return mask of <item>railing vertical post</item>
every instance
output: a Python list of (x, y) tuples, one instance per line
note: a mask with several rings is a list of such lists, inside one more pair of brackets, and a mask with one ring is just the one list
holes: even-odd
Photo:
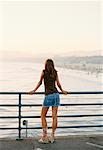
[(19, 92), (19, 112), (18, 116), (19, 114), (18, 119), (18, 138), (15, 140), (23, 140), (21, 137), (21, 94)]

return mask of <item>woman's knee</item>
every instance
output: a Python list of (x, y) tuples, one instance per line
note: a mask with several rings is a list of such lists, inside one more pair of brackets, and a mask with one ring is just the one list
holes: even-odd
[(42, 108), (41, 115), (41, 117), (46, 117), (47, 111), (48, 113), (48, 108)]
[(58, 109), (57, 107), (52, 107), (52, 117), (53, 119), (57, 119), (57, 115)]
[(55, 120), (57, 119), (57, 114), (52, 114), (52, 119)]
[(42, 113), (41, 112), (41, 117), (42, 119), (46, 117), (46, 114)]

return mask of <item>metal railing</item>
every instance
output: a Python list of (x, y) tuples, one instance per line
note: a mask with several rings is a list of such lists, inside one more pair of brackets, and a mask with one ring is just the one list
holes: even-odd
[[(22, 116), (22, 112), (21, 108), (24, 107), (28, 107), (32, 106), (35, 107), (42, 106), (42, 104), (22, 104), (22, 95), (26, 95), (29, 93), (25, 92), (0, 92), (0, 95), (18, 95), (19, 99), (18, 100), (18, 104), (0, 104), (0, 107), (18, 107), (18, 116), (0, 116), (0, 119), (9, 119), (14, 118), (18, 119), (18, 127), (1, 127), (0, 130), (14, 130), (14, 129), (18, 130), (18, 140), (19, 140), (23, 139), (21, 137), (21, 130), (26, 129), (26, 127), (21, 127), (21, 119), (24, 118), (39, 118), (42, 116)], [(82, 114), (78, 115), (78, 114), (76, 115), (58, 115), (58, 117), (66, 117), (64, 118), (73, 117), (96, 117), (103, 116), (103, 114)], [(58, 126), (58, 128), (80, 128), (95, 127), (103, 127), (103, 124), (98, 124), (100, 125), (87, 125), (65, 126)], [(73, 106), (94, 105), (103, 105), (103, 103), (69, 103), (71, 104), (67, 103), (69, 104), (61, 104), (61, 106)], [(93, 91), (95, 92), (91, 91), (87, 91), (83, 92), (69, 92), (69, 94), (77, 94), (75, 95), (81, 94), (79, 95), (84, 94), (82, 95), (86, 94), (91, 94), (89, 95), (97, 94), (95, 95), (99, 94), (103, 94), (103, 91)], [(40, 129), (43, 127), (27, 127), (27, 129)], [(44, 94), (44, 92), (36, 92), (33, 94), (39, 95)], [(50, 118), (52, 116), (46, 116)], [(52, 127), (47, 127), (50, 128)], [(62, 94), (61, 92), (60, 94)]]

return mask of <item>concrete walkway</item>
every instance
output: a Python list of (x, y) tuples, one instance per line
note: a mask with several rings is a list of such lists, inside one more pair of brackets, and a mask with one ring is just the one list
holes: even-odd
[(7, 138), (5, 139), (0, 139), (0, 150), (102, 150), (103, 148), (103, 137), (102, 135), (98, 136), (94, 135), (96, 136), (89, 137), (85, 136), (67, 137), (57, 137), (56, 142), (52, 144), (51, 143), (47, 144), (42, 144), (38, 143), (38, 140), (33, 138), (29, 138), (19, 141), (18, 141), (14, 139)]

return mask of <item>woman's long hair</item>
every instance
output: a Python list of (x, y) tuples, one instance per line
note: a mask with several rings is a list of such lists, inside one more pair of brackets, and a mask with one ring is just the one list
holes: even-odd
[(56, 72), (58, 71), (55, 70), (54, 63), (52, 59), (47, 59), (45, 63), (45, 71), (47, 71), (49, 73), (50, 77), (55, 78), (56, 76)]

